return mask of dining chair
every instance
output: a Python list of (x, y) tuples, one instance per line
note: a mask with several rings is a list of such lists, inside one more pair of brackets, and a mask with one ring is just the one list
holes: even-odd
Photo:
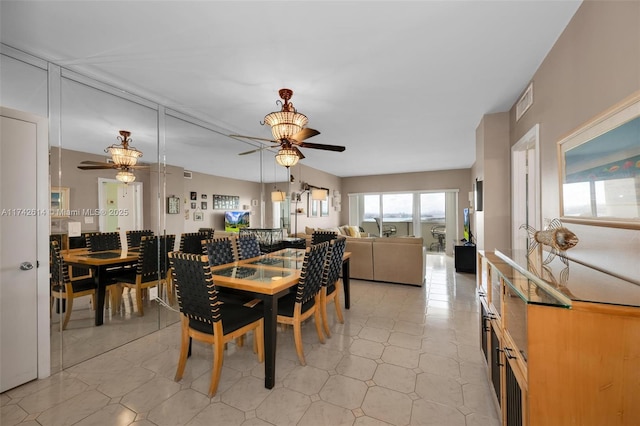
[(301, 323), (313, 315), (317, 334), (321, 343), (325, 342), (321, 324), (320, 293), (322, 286), (322, 277), (325, 272), (326, 264), (326, 255), (328, 250), (329, 242), (324, 242), (312, 246), (306, 249), (299, 281), (295, 293), (291, 293), (279, 299), (278, 306), (277, 322), (281, 324), (292, 325), (296, 350), (301, 365), (306, 365), (303, 347), (301, 328)]
[(185, 253), (198, 254), (202, 254), (202, 240), (208, 239), (208, 232), (204, 231), (203, 232), (183, 233), (181, 236), (180, 242), (179, 251)]
[(158, 286), (161, 295), (162, 286), (166, 284), (170, 303), (173, 298), (173, 288), (171, 284), (171, 280), (166, 278), (169, 265), (168, 260), (168, 253), (172, 250), (175, 240), (175, 235), (164, 235), (162, 236), (143, 236), (141, 239), (141, 244), (135, 271), (114, 276), (114, 280), (121, 286), (135, 290), (137, 312), (139, 316), (144, 316), (143, 305), (143, 290), (156, 286)]
[(220, 303), (217, 290), (211, 273), (207, 256), (176, 252), (171, 252), (169, 256), (173, 280), (176, 287), (181, 320), (181, 343), (179, 360), (175, 377), (176, 382), (182, 379), (188, 356), (191, 338), (214, 346), (213, 364), (209, 389), (209, 397), (215, 396), (218, 387), (223, 361), (225, 343), (253, 331), (254, 339), (254, 349), (260, 362), (264, 361), (264, 322), (262, 310), (245, 307), (241, 305)]
[(345, 323), (340, 305), (339, 297), (340, 283), (340, 273), (342, 268), (344, 252), (345, 252), (346, 238), (341, 237), (331, 240), (327, 256), (327, 260), (328, 264), (322, 280), (321, 303), (321, 314), (326, 337), (331, 337), (327, 316), (327, 306), (332, 300), (334, 303), (339, 323)]
[(232, 241), (229, 237), (219, 237), (221, 238), (206, 239), (201, 241), (202, 249), (202, 254), (208, 257), (210, 266), (216, 266), (228, 263), (232, 263), (236, 261), (236, 258)]
[(214, 234), (215, 232), (214, 228), (200, 228), (199, 227), (198, 232), (204, 232), (208, 235), (206, 235), (206, 239), (210, 239), (214, 238)]
[(54, 240), (50, 242), (50, 275), (52, 310), (58, 300), (58, 313), (64, 309), (65, 314), (63, 319), (62, 330), (66, 329), (70, 319), (74, 299), (79, 297), (88, 296), (92, 296), (92, 308), (95, 308), (96, 284), (92, 277), (71, 281), (69, 274), (69, 266), (64, 260), (60, 252), (60, 248), (58, 242)]
[(337, 232), (333, 231), (329, 231), (315, 230), (317, 231), (313, 231), (312, 236), (311, 244), (313, 245), (318, 244), (323, 242), (327, 242), (337, 238)]
[(87, 246), (90, 252), (94, 252), (112, 250), (117, 250), (121, 249), (120, 232), (107, 232), (105, 233), (100, 233), (92, 234), (88, 235), (87, 240)]
[(260, 256), (262, 254), (260, 248), (258, 239), (256, 235), (250, 234), (238, 236), (237, 240), (238, 256), (240, 260), (242, 260)]
[(127, 245), (127, 249), (132, 249), (141, 247), (140, 246), (142, 236), (153, 236), (154, 232), (151, 230), (127, 230), (126, 233)]

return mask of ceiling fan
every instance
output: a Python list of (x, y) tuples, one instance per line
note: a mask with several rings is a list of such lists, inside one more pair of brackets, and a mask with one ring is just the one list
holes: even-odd
[(261, 124), (267, 124), (271, 126), (273, 139), (264, 138), (240, 135), (229, 135), (230, 137), (235, 138), (247, 139), (264, 142), (271, 142), (276, 145), (268, 145), (249, 151), (238, 154), (245, 155), (271, 148), (280, 148), (276, 157), (276, 161), (281, 165), (288, 167), (296, 164), (299, 159), (305, 158), (299, 148), (306, 148), (319, 149), (340, 152), (345, 150), (344, 146), (313, 143), (305, 142), (308, 139), (321, 133), (317, 130), (305, 127), (308, 121), (307, 117), (296, 110), (290, 100), (293, 94), (293, 90), (284, 88), (279, 90), (279, 96), (284, 102), (279, 100), (275, 103), (281, 105), (281, 110), (267, 114), (264, 120)]
[(120, 144), (115, 144), (105, 148), (105, 152), (111, 154), (112, 158), (112, 162), (82, 161), (78, 168), (82, 170), (114, 169), (119, 170), (115, 178), (121, 182), (128, 183), (135, 181), (135, 176), (131, 171), (137, 169), (149, 168), (149, 165), (136, 165), (138, 158), (142, 157), (142, 152), (129, 145), (132, 141), (130, 138), (130, 132), (125, 130), (120, 130), (117, 139), (120, 140)]

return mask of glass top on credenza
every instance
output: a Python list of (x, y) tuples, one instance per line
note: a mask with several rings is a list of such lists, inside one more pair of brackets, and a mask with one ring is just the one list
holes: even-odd
[[(571, 307), (574, 302), (585, 302), (640, 307), (640, 286), (632, 282), (622, 279), (567, 258), (563, 259), (560, 255), (550, 255), (549, 251), (534, 250), (529, 256), (525, 250), (512, 250), (496, 249), (495, 254), (514, 270), (506, 280), (519, 296), (528, 303), (534, 303), (556, 305), (564, 307)], [(524, 285), (523, 279), (529, 282)], [(518, 281), (518, 276), (523, 277)]]

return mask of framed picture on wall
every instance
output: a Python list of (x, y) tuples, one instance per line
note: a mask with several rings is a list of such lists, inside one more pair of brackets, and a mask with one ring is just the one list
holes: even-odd
[(194, 221), (203, 221), (204, 219), (204, 213), (202, 212), (194, 212)]
[(190, 204), (190, 208), (192, 209), (196, 209), (197, 207), (197, 202), (191, 202)]
[(197, 200), (197, 192), (192, 192), (194, 191), (190, 192), (190, 200)]
[(65, 217), (69, 216), (70, 203), (69, 194), (70, 191), (68, 187), (51, 187), (50, 200), (50, 213), (51, 217)]
[(206, 201), (202, 201), (201, 204), (201, 208), (202, 210), (206, 210), (207, 208), (207, 203)]
[(180, 211), (180, 200), (179, 198), (174, 196), (169, 196), (171, 197), (167, 197), (167, 213), (170, 214), (178, 214)]
[(560, 168), (560, 206), (561, 220), (565, 222), (633, 229), (640, 229), (640, 199), (638, 199), (638, 177), (640, 173), (640, 98), (640, 91), (597, 116), (558, 142), (558, 164)]

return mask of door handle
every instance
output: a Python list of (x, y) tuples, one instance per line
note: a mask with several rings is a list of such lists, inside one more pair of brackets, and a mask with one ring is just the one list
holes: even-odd
[(28, 262), (22, 262), (20, 265), (20, 270), (26, 271), (29, 270), (33, 269), (33, 265), (32, 263), (27, 261)]

